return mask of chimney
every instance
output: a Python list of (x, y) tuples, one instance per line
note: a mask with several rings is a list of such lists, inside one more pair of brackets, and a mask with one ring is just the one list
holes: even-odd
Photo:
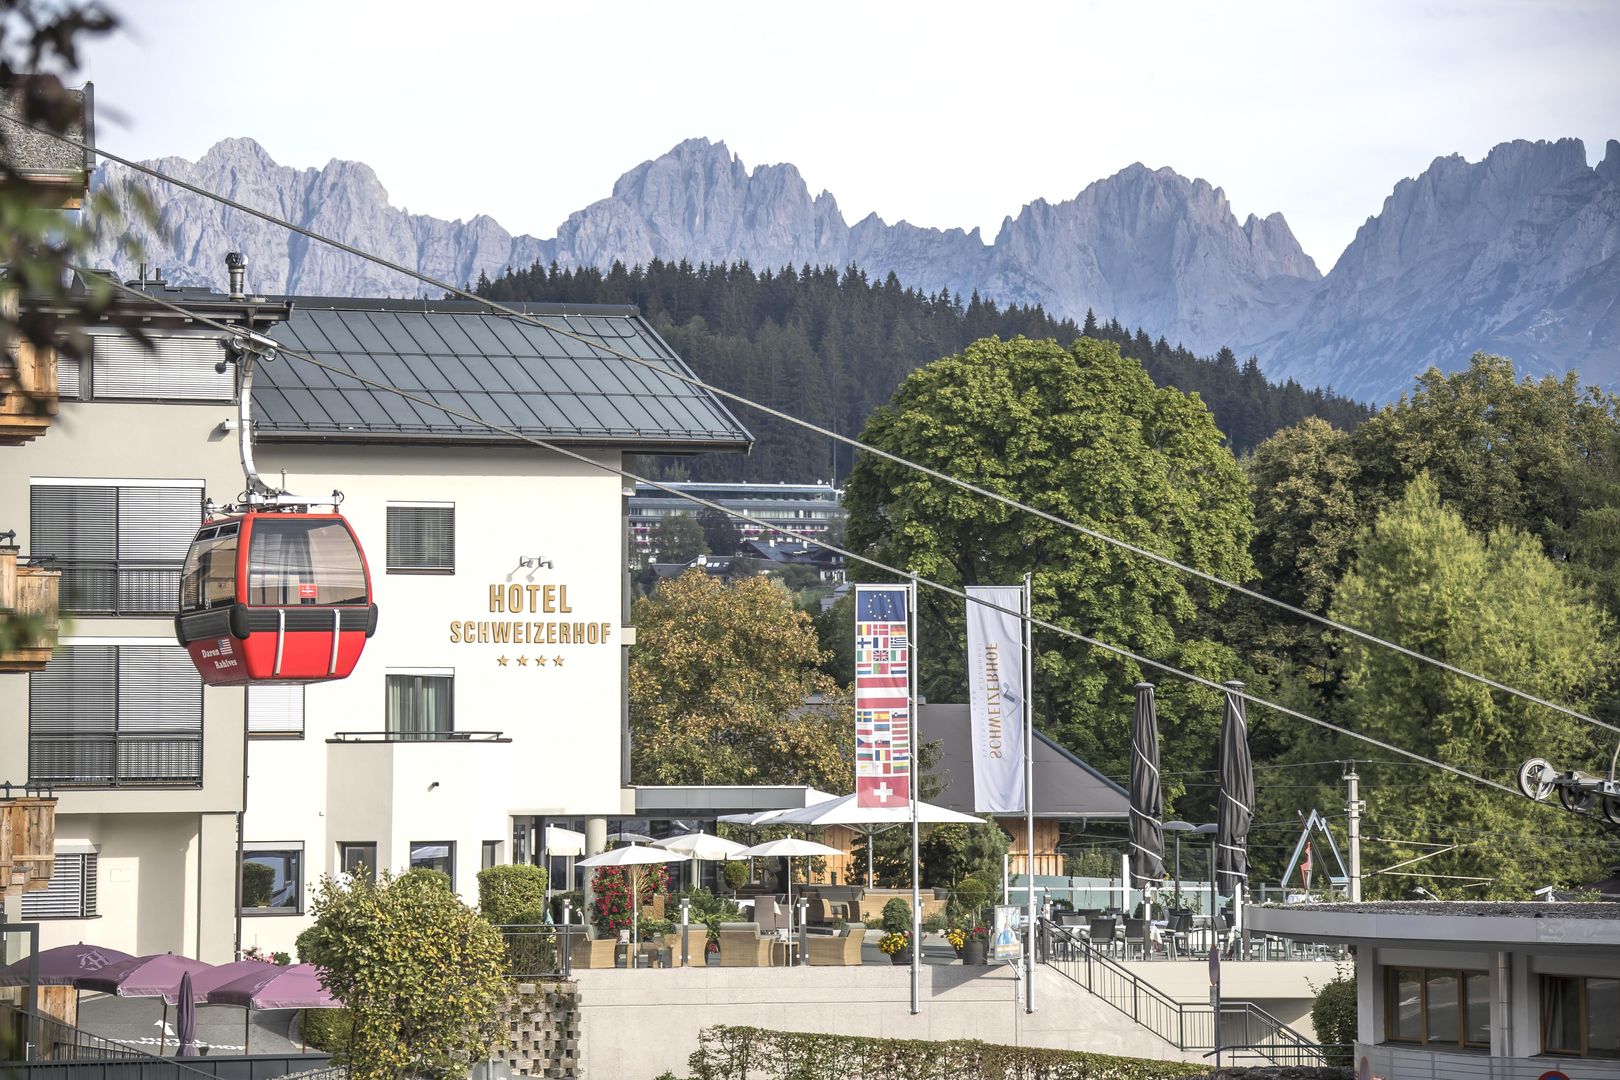
[(230, 300), (242, 300), (246, 298), (244, 285), (245, 261), (241, 253), (237, 252), (229, 252), (226, 256), (226, 262), (229, 278), (229, 290), (228, 295)]

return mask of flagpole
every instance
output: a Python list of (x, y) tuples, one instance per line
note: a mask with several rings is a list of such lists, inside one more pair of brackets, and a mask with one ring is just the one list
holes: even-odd
[(1032, 697), (1033, 689), (1032, 656), (1032, 574), (1026, 572), (1023, 584), (1022, 655), (1023, 663), (1023, 726), (1027, 871), (1027, 905), (1028, 931), (1025, 963), (1026, 973), (1025, 1012), (1035, 1012), (1035, 952), (1038, 926), (1035, 883), (1033, 761), (1034, 742)]
[(920, 784), (919, 749), (921, 744), (920, 719), (917, 704), (918, 670), (920, 662), (918, 643), (921, 616), (917, 606), (918, 595), (915, 577), (908, 584), (908, 608), (910, 620), (908, 678), (908, 715), (910, 727), (910, 740), (908, 748), (909, 789), (911, 818), (912, 920), (911, 944), (912, 948), (910, 983), (911, 1012), (914, 1016), (920, 1013), (919, 998), (921, 951), (921, 899), (919, 853), (918, 790)]

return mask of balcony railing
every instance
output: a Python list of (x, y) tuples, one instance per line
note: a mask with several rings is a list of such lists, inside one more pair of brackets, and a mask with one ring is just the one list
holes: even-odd
[(132, 561), (87, 561), (58, 558), (53, 564), (61, 569), (60, 608), (62, 612), (86, 615), (140, 616), (170, 616), (176, 611), (182, 565), (172, 562)]
[(200, 786), (202, 782), (202, 735), (109, 735), (34, 736), (30, 739), (29, 772), (31, 781), (64, 787), (146, 787)]

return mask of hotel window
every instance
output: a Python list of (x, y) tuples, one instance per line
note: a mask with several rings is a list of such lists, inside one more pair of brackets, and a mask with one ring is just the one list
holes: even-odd
[(453, 504), (389, 504), (386, 509), (386, 563), (388, 572), (453, 573), (455, 565), (455, 513)]
[(1407, 1042), (1425, 1045), (1463, 1047), (1488, 1049), (1490, 1044), (1489, 1014), (1490, 1008), (1490, 982), (1487, 973), (1447, 969), (1409, 968), (1386, 968), (1386, 1038), (1392, 1042)]
[(429, 741), (443, 737), (453, 732), (453, 676), (446, 674), (387, 674), (386, 679), (385, 717), (387, 735), (399, 741)]
[(352, 877), (362, 877), (373, 880), (377, 870), (377, 844), (373, 842), (348, 842), (339, 844), (339, 860), (341, 872)]
[(305, 687), (300, 686), (252, 686), (247, 689), (247, 732), (251, 736), (303, 737), (304, 731)]
[(202, 683), (186, 651), (176, 645), (69, 645), (60, 646), (44, 669), (29, 676), (29, 775), (32, 780), (59, 786), (96, 786), (115, 787), (197, 785), (202, 783)]
[(171, 615), (175, 609), (181, 570), (189, 545), (202, 519), (203, 491), (201, 483), (150, 485), (114, 482), (35, 481), (31, 486), (31, 554), (54, 557), (62, 572), (59, 604), (63, 613), (130, 616)]
[(22, 919), (29, 920), (90, 918), (97, 916), (97, 886), (98, 856), (93, 853), (58, 853), (55, 857), (52, 873), (48, 886), (42, 890), (24, 893), (22, 897)]
[(438, 871), (449, 877), (452, 891), (455, 887), (455, 868), (454, 864), (455, 842), (439, 841), (427, 842), (413, 841), (410, 845), (410, 869), (425, 869)]
[(1541, 1010), (1542, 1046), (1545, 1053), (1601, 1058), (1620, 1058), (1620, 978), (1541, 976)]
[(488, 869), (500, 864), (500, 858), (502, 841), (483, 841), (482, 847), (481, 869)]
[(274, 914), (300, 914), (302, 910), (302, 845), (265, 845), (245, 844), (241, 865), (241, 913), (245, 915)]

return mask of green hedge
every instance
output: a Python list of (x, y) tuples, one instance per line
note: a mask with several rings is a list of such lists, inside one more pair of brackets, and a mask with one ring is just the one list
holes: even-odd
[(352, 1014), (345, 1008), (303, 1009), (301, 1020), (303, 1039), (308, 1046), (332, 1054), (340, 1054), (347, 1050), (353, 1023)]
[(527, 864), (493, 866), (480, 871), (477, 877), (480, 912), (494, 925), (511, 925), (543, 920), (546, 902), (547, 874), (543, 868)]
[(1353, 1045), (1357, 1038), (1358, 1014), (1357, 986), (1353, 977), (1341, 976), (1323, 986), (1318, 992), (1311, 1010), (1312, 1023), (1318, 1039), (1325, 1044), (1338, 1044), (1325, 1051), (1328, 1063), (1335, 1066), (1348, 1066), (1353, 1064)]
[(1183, 1062), (1136, 1059), (1085, 1052), (1032, 1047), (1013, 1047), (968, 1040), (933, 1041), (888, 1039), (765, 1030), (745, 1027), (719, 1026), (704, 1029), (699, 1036), (700, 1047), (689, 1059), (690, 1080), (1180, 1080), (1208, 1073), (1207, 1067)]

